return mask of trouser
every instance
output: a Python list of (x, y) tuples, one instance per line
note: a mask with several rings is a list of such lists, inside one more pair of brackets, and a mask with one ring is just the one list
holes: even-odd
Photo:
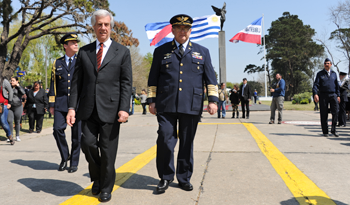
[(37, 114), (37, 112), (36, 108), (32, 108), (30, 113), (28, 114), (29, 122), (29, 129), (33, 131), (34, 130), (35, 120), (36, 122), (36, 131), (40, 131), (42, 130), (42, 126), (44, 117), (44, 114)]
[(16, 107), (15, 106), (11, 106), (10, 110), (8, 111), (8, 115), (7, 120), (12, 134), (13, 132), (13, 123), (15, 123), (15, 126), (16, 136), (19, 136), (20, 132), (20, 127), (21, 119), (23, 111), (23, 107), (21, 103), (21, 105)]
[(106, 123), (100, 120), (96, 109), (95, 107), (92, 115), (86, 120), (82, 120), (82, 128), (81, 147), (87, 161), (89, 165), (88, 165), (91, 181), (99, 180), (101, 192), (106, 192), (111, 193), (115, 182), (116, 173), (115, 172), (115, 162), (117, 153), (120, 125), (120, 124), (117, 120), (113, 123)]
[(10, 127), (7, 120), (8, 114), (8, 110), (6, 105), (3, 105), (3, 113), (0, 114), (0, 123), (3, 128), (5, 132), (7, 137), (11, 136), (12, 134)]
[(320, 111), (321, 125), (323, 134), (328, 134), (328, 104), (330, 104), (330, 108), (332, 115), (332, 119), (331, 132), (335, 132), (336, 130), (336, 125), (338, 118), (338, 113), (339, 105), (336, 94), (321, 93), (319, 96)]
[[(63, 161), (67, 161), (69, 156), (69, 148), (66, 139), (65, 130), (67, 126), (66, 120), (67, 112), (63, 112), (57, 111), (55, 110), (54, 114), (54, 118), (53, 135), (56, 141), (57, 146), (59, 150), (62, 162)], [(71, 148), (71, 159), (70, 166), (78, 166), (80, 153), (81, 130), (81, 121), (76, 121), (72, 128), (71, 129), (71, 141), (72, 139)]]
[(257, 97), (257, 96), (254, 96), (254, 102), (256, 105)]
[(231, 101), (233, 111), (232, 112), (232, 117), (235, 117), (235, 113), (237, 113), (237, 117), (239, 117), (239, 112), (238, 105), (240, 104), (233, 104)]
[(147, 113), (146, 108), (146, 103), (141, 103), (143, 109), (143, 113), (141, 114), (146, 114)]
[(221, 115), (220, 113), (222, 108), (222, 117), (225, 117), (226, 115), (226, 101), (219, 101), (218, 106), (218, 110), (217, 112), (218, 114), (219, 119)]
[[(159, 178), (167, 180), (173, 180), (175, 175), (174, 158), (174, 149), (176, 145), (178, 137), (180, 141), (178, 154), (177, 159), (176, 175), (178, 182), (183, 183), (189, 183), (193, 172), (193, 143), (200, 115), (192, 115), (176, 113), (157, 113), (157, 119), (159, 124), (157, 144), (157, 151), (156, 164)], [(177, 135), (177, 122), (179, 122), (179, 131)]]
[(129, 115), (133, 115), (134, 113), (134, 107), (135, 103), (133, 101), (132, 106), (130, 109)]
[(278, 112), (278, 122), (281, 122), (282, 120), (282, 113), (284, 100), (284, 96), (281, 96), (277, 97), (273, 97), (270, 108), (271, 112), (270, 119), (271, 121), (275, 121), (275, 111), (277, 108)]
[[(245, 117), (245, 113), (248, 118), (249, 116), (249, 100), (247, 100), (241, 99), (242, 116), (244, 119)], [(246, 110), (246, 114), (245, 112)]]
[(348, 102), (342, 101), (339, 104), (338, 120), (339, 124), (340, 125), (345, 125), (346, 127), (346, 103)]

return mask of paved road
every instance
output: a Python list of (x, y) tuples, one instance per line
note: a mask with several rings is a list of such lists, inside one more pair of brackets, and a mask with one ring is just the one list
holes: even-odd
[[(251, 112), (250, 119), (219, 119), (206, 113), (204, 114), (203, 123), (199, 125), (195, 141), (194, 154), (194, 174), (191, 181), (194, 186), (194, 190), (190, 192), (183, 191), (178, 187), (176, 179), (164, 194), (158, 194), (154, 191), (159, 179), (156, 171), (154, 155), (154, 146), (156, 142), (157, 121), (155, 117), (149, 114), (145, 116), (138, 113), (130, 117), (129, 123), (123, 124), (121, 130), (119, 147), (116, 165), (120, 187), (113, 192), (112, 200), (106, 204), (197, 204), (204, 205), (209, 204), (257, 205), (332, 204), (350, 204), (350, 179), (349, 175), (350, 167), (350, 135), (348, 127), (339, 129), (340, 138), (331, 137), (326, 138), (321, 135), (318, 112), (292, 111), (284, 111), (284, 124), (277, 124), (269, 125), (269, 110), (259, 112)], [(96, 204), (96, 197), (82, 195), (85, 188), (92, 184), (89, 179), (86, 161), (82, 152), (78, 171), (72, 174), (56, 171), (60, 161), (58, 151), (52, 133), (52, 127), (39, 134), (28, 134), (21, 136), (22, 141), (12, 146), (4, 141), (0, 141), (0, 156), (1, 172), (0, 201), (1, 205), (18, 204)], [(139, 166), (138, 171), (128, 171), (134, 169), (132, 165)], [(149, 155), (145, 158), (145, 150)], [(124, 178), (125, 183), (121, 184)]]

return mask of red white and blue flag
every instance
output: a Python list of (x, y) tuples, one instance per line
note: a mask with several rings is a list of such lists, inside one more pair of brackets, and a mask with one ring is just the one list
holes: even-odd
[(230, 38), (230, 42), (237, 43), (240, 41), (246, 42), (249, 43), (261, 44), (261, 40), (262, 26), (262, 17), (253, 22), (248, 26), (244, 29), (242, 30), (231, 39)]
[[(211, 16), (206, 16), (193, 18), (192, 31), (190, 36), (190, 40), (194, 42), (202, 40), (208, 38), (218, 38), (218, 33), (220, 30), (220, 17), (215, 15), (209, 15)], [(172, 41), (174, 37), (171, 31), (173, 26), (168, 22), (159, 22), (155, 23), (150, 23), (145, 26), (146, 33), (148, 38), (150, 42), (150, 46), (159, 46), (165, 43)]]

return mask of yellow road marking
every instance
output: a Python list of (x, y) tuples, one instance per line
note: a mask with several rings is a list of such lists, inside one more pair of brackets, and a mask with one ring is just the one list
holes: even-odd
[(238, 124), (243, 124), (241, 123), (197, 123), (200, 125), (231, 125), (229, 124), (233, 125)]
[(264, 134), (251, 123), (242, 123), (247, 129), (251, 134), (257, 143), (259, 147), (263, 153), (267, 158), (276, 171), (281, 177), (300, 205), (335, 205), (334, 201), (314, 183), (301, 171), (286, 157), (282, 154)]
[[(116, 170), (116, 175), (115, 184), (112, 192), (116, 190), (126, 181), (134, 174), (143, 167), (156, 157), (156, 145), (155, 145), (143, 153), (137, 156), (117, 169)], [(92, 195), (91, 191), (92, 183), (91, 185), (87, 187), (79, 193), (61, 204), (62, 205), (72, 205), (77, 204), (92, 205), (99, 204), (98, 197)]]

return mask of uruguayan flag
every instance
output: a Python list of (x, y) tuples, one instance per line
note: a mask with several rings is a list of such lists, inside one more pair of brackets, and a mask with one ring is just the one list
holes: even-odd
[[(218, 33), (220, 30), (220, 17), (215, 15), (209, 15), (211, 16), (206, 16), (193, 18), (194, 21), (192, 25), (192, 31), (190, 36), (190, 40), (196, 42), (194, 41), (199, 41), (208, 38), (218, 38)], [(160, 22), (156, 23), (150, 23), (145, 26), (146, 33), (151, 45), (159, 46), (167, 42), (172, 41), (174, 37), (171, 31), (171, 26), (169, 22)]]

